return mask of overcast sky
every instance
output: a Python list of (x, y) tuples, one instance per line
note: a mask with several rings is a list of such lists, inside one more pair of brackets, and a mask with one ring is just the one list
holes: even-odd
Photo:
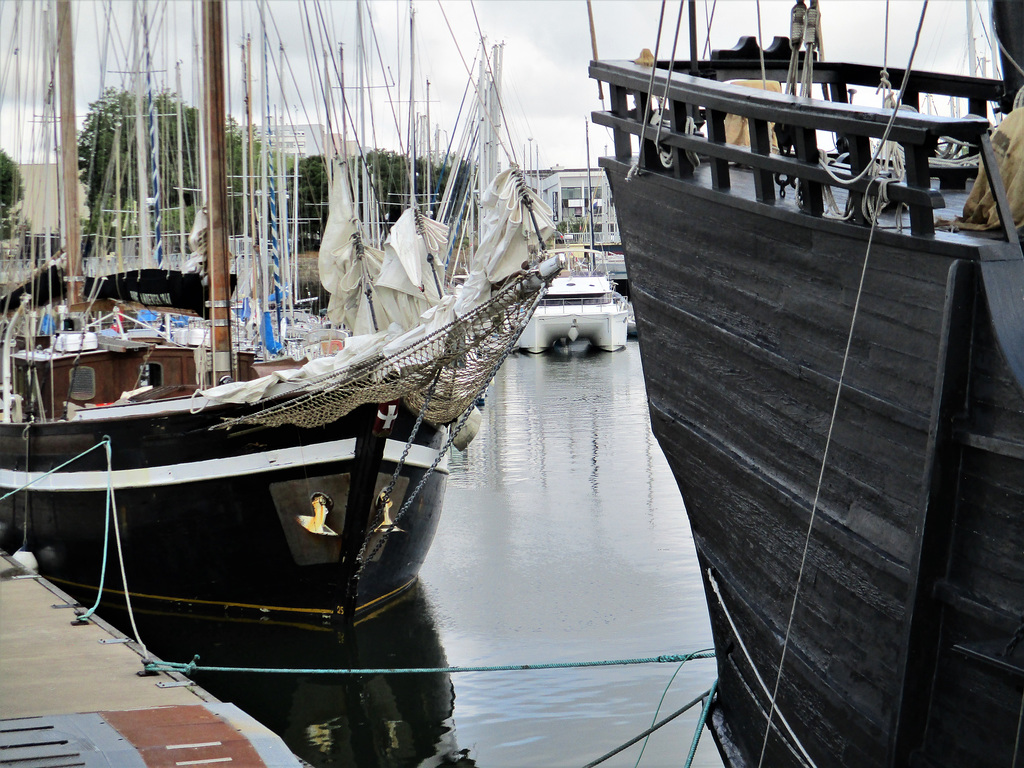
[[(599, 105), (596, 85), (586, 75), (592, 54), (586, 0), (415, 0), (418, 112), (426, 111), (425, 82), (430, 81), (430, 121), (442, 131), (442, 142), (450, 138), (483, 33), (489, 46), (503, 44), (503, 105), (511, 136), (505, 146), (524, 165), (583, 167), (586, 163), (586, 119)], [(284, 101), (292, 123), (324, 122), (309, 57), (323, 62), (323, 42), (308, 43), (310, 29), (318, 39), (325, 28), (335, 54), (343, 45), (347, 85), (355, 85), (356, 17), (354, 0), (315, 3), (301, 0), (269, 0), (265, 16), (273, 59), (283, 44), (287, 58)], [(41, 29), (43, 0), (0, 2), (0, 148), (23, 157), (39, 144), (37, 123), (46, 80)], [(891, 67), (905, 66), (923, 4), (916, 0), (823, 0), (823, 35), (826, 58), (880, 64), (884, 53)], [(101, 86), (130, 87), (125, 72), (130, 69), (133, 2), (78, 0), (72, 4), (76, 30), (76, 85), (79, 120), (101, 91)], [(368, 4), (373, 21), (373, 125), (378, 146), (398, 148), (395, 112), (404, 136), (409, 85), (409, 0), (374, 0)], [(194, 4), (186, 0), (152, 0), (144, 4), (154, 28), (151, 38), (155, 86), (175, 89), (175, 62), (181, 61), (186, 102), (196, 103), (192, 83)], [(593, 0), (598, 55), (603, 59), (633, 59), (645, 48), (655, 49), (661, 2), (650, 0)], [(915, 65), (924, 69), (967, 72), (967, 0), (931, 0)], [(742, 34), (758, 34), (758, 3), (753, 0), (698, 0), (699, 43), (707, 40), (707, 17), (714, 12), (709, 41), (714, 48), (731, 47)], [(258, 2), (229, 0), (230, 108), (236, 116), (242, 115), (240, 41), (260, 28)], [(760, 31), (767, 44), (775, 35), (787, 35), (791, 2), (760, 1)], [(659, 58), (669, 58), (680, 0), (667, 1)], [(975, 9), (975, 35), (979, 56), (990, 57), (986, 40), (987, 2)], [(606, 152), (611, 140), (604, 128), (590, 127), (591, 162)], [(280, 107), (280, 84), (276, 73), (269, 78), (272, 102)], [(682, 33), (677, 58), (689, 57), (686, 32)], [(384, 80), (396, 82), (389, 104)], [(259, 63), (254, 63), (256, 92), (260, 92)], [(887, 54), (885, 11), (890, 13)]]

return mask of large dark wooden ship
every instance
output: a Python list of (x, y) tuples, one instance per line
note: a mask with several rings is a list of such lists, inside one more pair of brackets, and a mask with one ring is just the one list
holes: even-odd
[[(710, 724), (727, 766), (1008, 766), (1021, 764), (1024, 670), (1024, 437), (1024, 257), (1018, 237), (1024, 203), (1008, 198), (1001, 177), (1021, 188), (1021, 110), (1009, 111), (1019, 83), (893, 69), (888, 72), (906, 110), (849, 104), (849, 89), (879, 85), (879, 67), (814, 62), (813, 98), (761, 83), (788, 81), (791, 40), (778, 38), (763, 54), (751, 39), (704, 62), (592, 62), (589, 73), (610, 90), (610, 108), (592, 119), (613, 130), (615, 155), (601, 161), (612, 183), (630, 280), (653, 427), (683, 494), (702, 571), (718, 657), (719, 684)], [(1023, 4), (995, 2), (1000, 41), (1021, 62)], [(990, 229), (976, 230), (962, 217), (978, 173), (988, 174)], [(939, 117), (920, 110), (929, 94), (958, 98), (970, 107), (966, 118)], [(898, 146), (905, 174), (874, 164), (883, 138)], [(1004, 119), (991, 138), (989, 117)], [(727, 141), (739, 132), (750, 137), (744, 144)]]

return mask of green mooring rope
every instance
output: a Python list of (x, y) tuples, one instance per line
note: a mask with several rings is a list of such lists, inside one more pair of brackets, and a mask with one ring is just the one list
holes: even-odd
[[(75, 617), (78, 622), (87, 622), (98, 608), (102, 596), (105, 577), (110, 521), (112, 514), (111, 441), (110, 437), (105, 435), (101, 441), (70, 459), (42, 474), (24, 485), (9, 492), (0, 497), (1, 502), (12, 496), (25, 490), (44, 479), (70, 465), (91, 452), (100, 448), (105, 448), (108, 466), (107, 477), (107, 492), (105, 514), (104, 546), (99, 585), (95, 604), (84, 613)], [(26, 539), (29, 525), (27, 517), (24, 524)], [(29, 469), (26, 465), (26, 475)]]
[(613, 660), (530, 664), (453, 667), (387, 668), (347, 668), (341, 669), (319, 668), (288, 668), (209, 666), (200, 666), (198, 653), (189, 663), (150, 661), (145, 664), (146, 672), (173, 671), (188, 675), (198, 672), (238, 672), (268, 674), (347, 675), (405, 674), (488, 672), (558, 669), (662, 663), (684, 663), (691, 660), (714, 658), (714, 650), (704, 650), (688, 654), (667, 654), (654, 657)]
[(716, 679), (709, 690), (703, 707), (702, 712), (695, 729), (693, 739), (684, 768), (691, 768), (692, 764), (707, 717), (717, 689), (718, 679)]

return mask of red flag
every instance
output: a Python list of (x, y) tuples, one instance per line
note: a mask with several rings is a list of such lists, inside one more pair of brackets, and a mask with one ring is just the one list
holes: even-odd
[(394, 423), (397, 418), (400, 400), (396, 399), (391, 401), (379, 404), (377, 413), (373, 428), (373, 435), (379, 437), (390, 435)]

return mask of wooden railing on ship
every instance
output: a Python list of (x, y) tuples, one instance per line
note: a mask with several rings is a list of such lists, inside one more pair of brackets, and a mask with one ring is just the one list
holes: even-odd
[[(881, 139), (893, 113), (889, 110), (848, 104), (849, 87), (855, 85), (877, 88), (879, 70), (860, 65), (815, 64), (815, 94), (827, 87), (831, 101), (802, 98), (726, 83), (721, 80), (762, 79), (759, 60), (715, 60), (701, 63), (698, 75), (687, 74), (687, 62), (678, 63), (670, 78), (666, 63), (660, 62), (651, 81), (651, 69), (632, 62), (591, 62), (590, 77), (609, 84), (610, 110), (592, 113), (593, 123), (613, 128), (615, 159), (627, 163), (639, 154), (639, 169), (686, 178), (695, 170), (684, 154), (690, 150), (709, 163), (712, 187), (722, 192), (730, 189), (730, 164), (745, 166), (753, 171), (755, 199), (772, 205), (776, 200), (776, 178), (796, 178), (803, 210), (812, 215), (825, 215), (824, 188), (836, 183), (819, 164), (818, 131), (831, 132), (844, 140), (848, 151), (845, 176), (856, 177), (871, 160), (871, 140)], [(904, 149), (906, 179), (886, 184), (887, 199), (907, 205), (913, 235), (934, 235), (933, 210), (945, 207), (942, 194), (931, 186), (936, 177), (941, 188), (963, 188), (968, 174), (961, 170), (942, 167), (932, 161), (940, 138), (947, 137), (979, 147), (986, 169), (996, 165), (987, 136), (989, 123), (983, 116), (952, 118), (899, 110), (888, 137)], [(1002, 87), (1000, 81), (912, 72), (903, 103), (918, 104), (922, 93), (967, 98), (971, 109), (984, 113), (987, 101), (999, 98)], [(725, 121), (729, 113), (748, 119), (750, 147), (726, 144)], [(846, 185), (850, 192), (854, 221), (865, 223), (860, 201), (879, 184), (867, 173), (864, 178)], [(785, 123), (794, 142), (792, 155), (773, 154), (770, 131), (775, 123)], [(660, 127), (644, 123), (651, 93), (661, 103), (663, 123)], [(787, 62), (766, 61), (766, 79), (785, 82)], [(659, 157), (659, 148), (670, 151), (674, 160), (667, 169)], [(896, 90), (903, 79), (903, 70), (888, 71)], [(701, 132), (685, 132), (688, 116), (703, 128)], [(632, 137), (639, 137), (640, 146), (635, 146)]]

